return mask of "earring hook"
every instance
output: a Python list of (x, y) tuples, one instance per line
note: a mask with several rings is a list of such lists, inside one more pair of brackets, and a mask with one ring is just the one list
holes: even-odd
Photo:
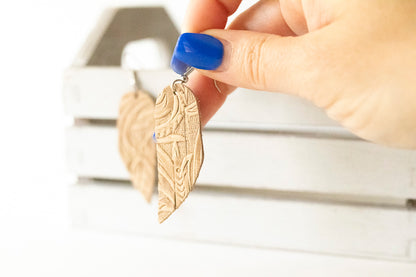
[(193, 67), (189, 67), (185, 72), (185, 73), (182, 74), (180, 79), (177, 79), (173, 81), (171, 87), (173, 91), (174, 93), (175, 91), (175, 84), (178, 83), (184, 84), (188, 82), (190, 73), (195, 69)]

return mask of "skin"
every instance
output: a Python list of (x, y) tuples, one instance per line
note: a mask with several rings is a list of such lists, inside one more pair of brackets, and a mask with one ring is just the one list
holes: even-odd
[[(201, 115), (203, 126), (211, 118), (224, 102), (228, 94), (238, 87), (293, 94), (306, 99), (325, 110), (329, 116), (360, 137), (381, 144), (397, 147), (416, 149), (416, 1), (408, 0), (324, 0), (320, 1), (282, 0), (261, 0), (240, 15), (224, 30), (228, 17), (236, 11), (241, 1), (235, 0), (191, 0), (188, 9), (183, 31), (209, 34), (221, 40), (224, 45), (224, 61), (218, 69), (211, 71), (198, 70), (190, 75), (189, 85), (200, 102)], [(215, 87), (213, 79), (217, 80), (221, 93)]]

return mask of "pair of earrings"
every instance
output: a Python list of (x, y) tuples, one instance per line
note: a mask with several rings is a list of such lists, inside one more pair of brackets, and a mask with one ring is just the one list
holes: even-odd
[(129, 172), (133, 186), (139, 190), (149, 203), (154, 189), (157, 162), (159, 200), (158, 211), (158, 218), (160, 223), (167, 219), (185, 200), (194, 186), (203, 162), (203, 150), (200, 119), (198, 103), (193, 93), (186, 85), (190, 71), (186, 71), (182, 76), (182, 79), (177, 79), (160, 93), (155, 102), (149, 94), (138, 88), (138, 75), (134, 71), (135, 91), (126, 94), (122, 97), (119, 108), (119, 116), (117, 122), (117, 127), (119, 131), (119, 149), (121, 157)]

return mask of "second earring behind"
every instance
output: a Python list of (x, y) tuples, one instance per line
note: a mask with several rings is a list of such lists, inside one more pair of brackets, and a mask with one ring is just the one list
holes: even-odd
[(152, 139), (152, 135), (154, 128), (154, 119), (153, 115), (154, 109), (154, 100), (149, 94), (136, 88), (135, 92), (126, 93), (122, 98), (119, 107), (119, 116), (117, 122), (117, 126), (119, 133), (119, 151), (122, 159), (129, 173), (133, 186), (141, 192), (147, 202), (150, 202), (152, 194), (154, 190), (156, 170), (156, 154), (155, 145)]

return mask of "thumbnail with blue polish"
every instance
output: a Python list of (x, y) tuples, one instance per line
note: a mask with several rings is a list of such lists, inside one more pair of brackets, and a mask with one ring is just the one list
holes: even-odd
[(213, 70), (219, 67), (222, 62), (224, 51), (223, 44), (217, 39), (211, 36), (205, 34), (185, 33), (179, 37), (171, 62), (172, 69), (178, 74), (183, 75), (189, 67), (207, 70)]
[(176, 58), (175, 55), (173, 55), (171, 61), (171, 67), (177, 74), (182, 75), (190, 68), (190, 66), (184, 63)]

